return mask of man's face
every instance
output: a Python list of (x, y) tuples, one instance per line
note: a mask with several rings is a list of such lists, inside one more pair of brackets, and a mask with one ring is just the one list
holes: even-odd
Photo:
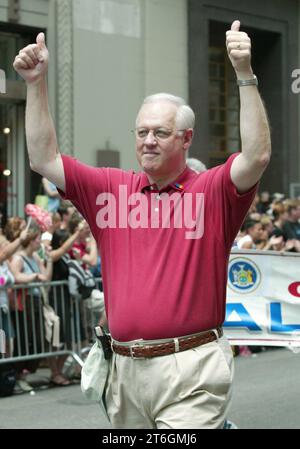
[(259, 223), (258, 223), (253, 226), (253, 227), (249, 229), (249, 233), (251, 236), (254, 242), (254, 243), (259, 242), (262, 240), (263, 236), (263, 228), (261, 224)]
[(296, 207), (294, 207), (290, 210), (289, 219), (293, 221), (294, 222), (298, 221), (300, 217), (300, 207), (298, 206)]
[[(161, 176), (166, 176), (181, 167), (185, 160), (184, 133), (176, 133), (176, 127), (175, 120), (177, 111), (177, 107), (171, 103), (167, 102), (158, 102), (143, 105), (138, 115), (136, 127), (147, 131), (152, 130), (143, 138), (136, 137), (136, 152), (138, 161), (144, 171), (150, 175)], [(159, 129), (173, 132), (166, 138), (161, 139), (154, 136), (153, 131)]]

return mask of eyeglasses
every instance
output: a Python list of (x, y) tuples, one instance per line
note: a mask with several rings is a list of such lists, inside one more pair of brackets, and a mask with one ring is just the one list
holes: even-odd
[(133, 130), (132, 131), (138, 139), (143, 140), (148, 136), (149, 132), (153, 132), (153, 135), (155, 139), (160, 140), (165, 140), (175, 133), (179, 132), (183, 132), (186, 130), (184, 129), (172, 130), (164, 128), (149, 129), (145, 128), (137, 128)]

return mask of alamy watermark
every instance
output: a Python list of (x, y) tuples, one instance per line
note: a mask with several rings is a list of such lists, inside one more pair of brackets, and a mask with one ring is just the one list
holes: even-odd
[(113, 194), (108, 192), (102, 193), (97, 196), (96, 205), (101, 207), (96, 216), (96, 223), (98, 228), (125, 229), (129, 227), (133, 229), (141, 228), (145, 229), (149, 228), (154, 229), (165, 228), (185, 229), (185, 239), (200, 239), (204, 233), (204, 193), (183, 193), (175, 192), (170, 195), (167, 193), (151, 193), (149, 197), (139, 192), (128, 195), (127, 185), (119, 185), (119, 192), (117, 197)]
[(6, 92), (6, 76), (4, 70), (0, 69), (0, 92), (1, 94), (5, 94)]
[(0, 329), (0, 354), (4, 355), (6, 352), (6, 335), (4, 331), (5, 330)]
[(294, 94), (296, 94), (300, 93), (300, 69), (298, 68), (296, 69), (294, 69), (291, 76), (293, 78), (295, 78), (296, 79), (292, 82), (291, 89)]

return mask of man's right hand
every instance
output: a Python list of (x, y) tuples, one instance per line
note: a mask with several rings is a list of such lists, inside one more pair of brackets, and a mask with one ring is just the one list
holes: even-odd
[(48, 66), (49, 54), (48, 50), (45, 44), (45, 38), (44, 33), (39, 33), (36, 39), (36, 44), (31, 44), (20, 50), (19, 54), (17, 55), (13, 64), (14, 69), (18, 72), (21, 77), (25, 80), (27, 84), (34, 84), (39, 82), (45, 75), (47, 71)]

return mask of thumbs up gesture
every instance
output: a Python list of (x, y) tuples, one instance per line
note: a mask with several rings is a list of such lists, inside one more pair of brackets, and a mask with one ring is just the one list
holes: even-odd
[(252, 74), (251, 63), (251, 41), (247, 33), (240, 31), (240, 22), (236, 19), (231, 26), (231, 30), (226, 32), (226, 44), (228, 55), (233, 67), (237, 73), (246, 74)]
[(14, 68), (21, 77), (25, 80), (27, 84), (34, 84), (39, 82), (45, 75), (48, 67), (49, 53), (45, 43), (45, 38), (44, 33), (39, 33), (36, 39), (36, 44), (31, 44), (20, 50), (19, 54), (15, 58), (13, 65)]

